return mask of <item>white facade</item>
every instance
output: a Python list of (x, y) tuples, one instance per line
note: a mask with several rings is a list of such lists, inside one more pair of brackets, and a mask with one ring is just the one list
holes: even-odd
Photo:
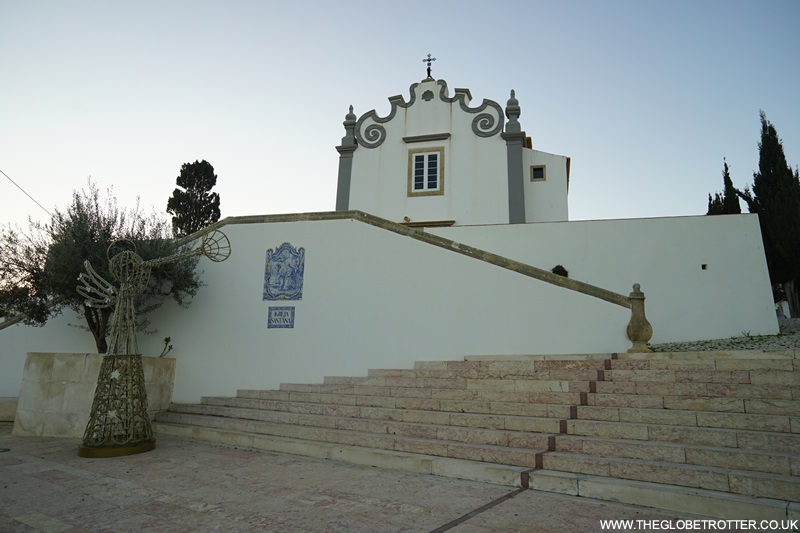
[[(411, 86), (408, 102), (399, 96), (389, 98), (392, 108), (387, 117), (378, 117), (374, 110), (365, 114), (355, 123), (355, 115), (348, 115), (354, 130), (351, 139), (352, 167), (343, 173), (340, 167), (340, 197), (337, 201), (337, 210), (360, 210), (398, 223), (501, 224), (510, 222), (509, 196), (518, 201), (524, 212), (524, 222), (567, 221), (568, 158), (528, 148), (530, 141), (521, 131), (521, 152), (509, 155), (508, 141), (503, 137), (504, 111), (500, 104), (486, 99), (479, 106), (471, 107), (471, 96), (467, 89), (455, 89), (455, 97), (450, 97), (446, 82), (429, 78)], [(413, 191), (413, 153), (437, 151), (443, 160), (437, 191), (430, 193)], [(537, 167), (545, 175), (544, 179), (532, 179), (531, 167)], [(509, 158), (518, 158), (517, 170), (509, 168)], [(510, 183), (519, 187), (521, 199), (510, 188)], [(344, 180), (348, 193), (341, 193)], [(346, 137), (340, 149), (349, 145)]]

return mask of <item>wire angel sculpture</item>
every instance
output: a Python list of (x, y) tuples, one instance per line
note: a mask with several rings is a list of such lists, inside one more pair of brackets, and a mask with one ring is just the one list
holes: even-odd
[(101, 366), (90, 416), (79, 452), (83, 457), (104, 457), (125, 455), (147, 451), (156, 447), (148, 412), (142, 360), (138, 350), (135, 300), (145, 289), (148, 283), (152, 267), (197, 256), (204, 256), (214, 262), (222, 262), (231, 255), (230, 241), (224, 233), (217, 229), (202, 235), (200, 246), (194, 249), (161, 258), (144, 261), (136, 252), (135, 244), (130, 240), (115, 241), (108, 250), (110, 272), (118, 282), (116, 286), (98, 274), (87, 259), (84, 263), (86, 271), (79, 276), (80, 285), (75, 290), (84, 297), (87, 306), (102, 308), (114, 307), (110, 325), (110, 342)]

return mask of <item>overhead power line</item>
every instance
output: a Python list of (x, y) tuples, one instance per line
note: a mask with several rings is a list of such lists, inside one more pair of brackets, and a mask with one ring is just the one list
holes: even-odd
[(50, 216), (54, 216), (34, 198), (19, 185), (4, 172), (5, 171), (0, 170), (0, 174), (1, 173), (12, 183), (35, 203)]

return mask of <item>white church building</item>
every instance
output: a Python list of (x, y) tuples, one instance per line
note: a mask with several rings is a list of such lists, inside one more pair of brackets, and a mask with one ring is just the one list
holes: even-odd
[[(512, 92), (505, 106), (489, 99), (474, 104), (468, 89), (450, 90), (445, 81), (428, 78), (411, 85), (408, 95), (390, 97), (391, 112), (382, 118), (373, 110), (356, 117), (351, 108), (346, 116), (341, 144), (335, 212), (229, 217), (214, 225), (229, 237), (233, 254), (221, 264), (201, 263), (204, 285), (187, 310), (168, 302), (150, 317), (159, 334), (138, 336), (143, 355), (159, 355), (167, 335), (175, 348), (166, 356), (176, 360), (173, 400), (196, 403), (202, 396), (235, 394), (237, 389), (268, 389), (283, 383), (315, 383), (330, 375), (365, 375), (370, 368), (410, 368), (414, 361), (456, 359), (475, 355), (576, 354), (626, 352), (632, 345), (625, 331), (632, 316), (628, 297), (635, 282), (646, 295), (646, 315), (653, 329), (651, 343), (776, 334), (778, 329), (757, 215), (737, 215), (568, 222), (569, 157), (535, 150), (520, 121), (521, 107)], [(92, 352), (94, 344), (91, 334), (69, 326), (82, 321), (67, 310), (40, 329), (16, 324), (0, 330), (0, 397), (17, 397), (27, 352)], [(550, 273), (558, 264), (568, 271), (568, 278)]]

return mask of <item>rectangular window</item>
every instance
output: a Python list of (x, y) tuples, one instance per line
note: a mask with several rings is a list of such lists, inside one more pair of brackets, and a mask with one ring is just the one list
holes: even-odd
[(546, 180), (546, 166), (542, 165), (530, 166), (531, 172), (530, 181), (542, 181)]
[(443, 194), (444, 165), (443, 164), (444, 148), (440, 147), (434, 148), (414, 149), (409, 151), (409, 169), (408, 192), (408, 196), (440, 195)]

